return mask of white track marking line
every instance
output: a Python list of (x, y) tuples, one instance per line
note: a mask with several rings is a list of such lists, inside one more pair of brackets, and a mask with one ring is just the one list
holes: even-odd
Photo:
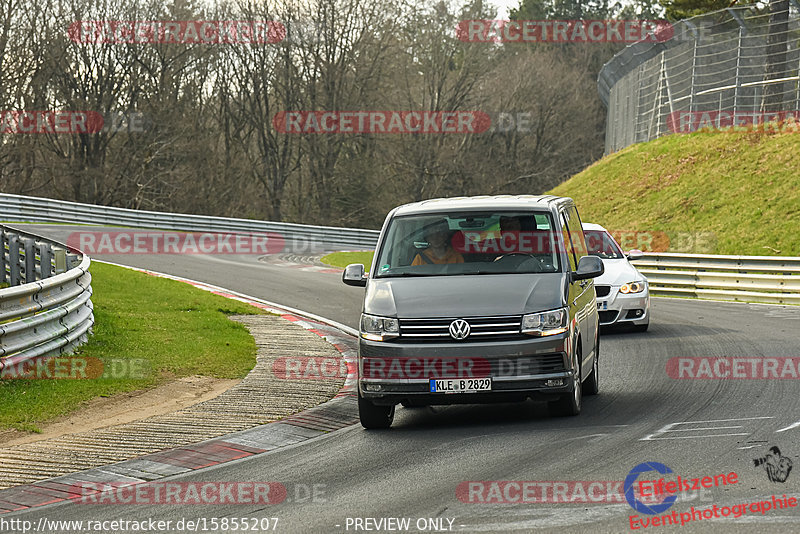
[(784, 428), (778, 430), (775, 432), (783, 432), (800, 426), (800, 421), (798, 421)]
[(667, 424), (657, 431), (639, 439), (641, 441), (648, 441), (674, 439), (698, 439), (712, 437), (739, 436), (745, 436), (751, 434), (747, 432), (743, 433), (705, 434), (686, 436), (664, 436), (668, 433), (687, 432), (695, 432), (703, 430), (731, 430), (743, 428), (743, 425), (729, 426), (695, 427), (684, 429), (676, 429), (675, 427), (679, 425), (704, 424), (722, 422), (731, 422), (772, 419), (772, 416), (746, 417), (745, 418), (679, 422)]

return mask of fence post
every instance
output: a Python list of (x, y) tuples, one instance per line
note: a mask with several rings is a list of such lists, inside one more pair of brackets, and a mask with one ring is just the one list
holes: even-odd
[(695, 25), (687, 20), (680, 21), (687, 26), (694, 36), (692, 54), (691, 78), (690, 87), (690, 112), (695, 113), (696, 79), (697, 55), (699, 38), (699, 34)]
[[(800, 59), (799, 57), (797, 75), (796, 88), (795, 111), (800, 112)], [(794, 6), (795, 10), (800, 11), (800, 4), (795, 0), (789, 0), (791, 6)], [(799, 116), (795, 119), (800, 118)]]
[(795, 83), (796, 87), (795, 111), (800, 112), (800, 58), (798, 61), (798, 74), (797, 79)]
[[(647, 133), (645, 141), (648, 141), (660, 137), (660, 114), (662, 102), (663, 81), (664, 79), (663, 73), (664, 55), (662, 51), (661, 58), (661, 65), (659, 71), (659, 77), (656, 90), (650, 117), (650, 121), (647, 129)], [(652, 135), (654, 123), (656, 127), (655, 137)], [(656, 119), (658, 116), (658, 122)]]
[(733, 111), (735, 112), (739, 109), (738, 106), (740, 92), (742, 80), (741, 79), (741, 59), (744, 41), (743, 41), (745, 34), (746, 36), (747, 29), (744, 22), (734, 9), (730, 8), (725, 8), (735, 20), (739, 26), (737, 48), (736, 68), (735, 73), (735, 79), (734, 106)]
[(761, 111), (761, 107), (763, 104), (763, 100), (759, 103), (760, 98), (761, 86), (757, 85), (754, 89), (754, 95), (753, 112), (755, 113)]

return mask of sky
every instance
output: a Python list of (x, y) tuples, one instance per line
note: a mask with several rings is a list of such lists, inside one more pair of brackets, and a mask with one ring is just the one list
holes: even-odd
[(520, 3), (520, 0), (490, 0), (490, 2), (500, 9), (498, 14), (498, 18), (501, 19), (508, 18), (509, 12), (510, 9), (518, 7)]

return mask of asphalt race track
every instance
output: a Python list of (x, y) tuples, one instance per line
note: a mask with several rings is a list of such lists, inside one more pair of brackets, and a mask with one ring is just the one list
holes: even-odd
[[(287, 498), (279, 504), (159, 505), (58, 504), (6, 515), (2, 519), (118, 520), (172, 520), (172, 533), (178, 520), (206, 519), (196, 530), (237, 532), (211, 527), (212, 518), (278, 518), (276, 532), (401, 532), (388, 518), (408, 518), (411, 532), (528, 532), (533, 530), (569, 532), (631, 532), (631, 515), (642, 521), (676, 512), (676, 517), (695, 509), (732, 507), (767, 500), (774, 506), (771, 496), (800, 498), (800, 472), (791, 472), (784, 482), (770, 481), (763, 465), (754, 465), (773, 445), (796, 463), (800, 460), (800, 388), (794, 379), (674, 379), (667, 374), (667, 361), (679, 357), (741, 357), (748, 369), (764, 357), (800, 357), (800, 308), (654, 298), (650, 330), (645, 333), (608, 332), (601, 337), (600, 396), (586, 397), (579, 417), (550, 418), (544, 404), (533, 403), (405, 409), (398, 407), (394, 425), (389, 431), (367, 432), (357, 424), (301, 444), (170, 479), (176, 481), (277, 481), (287, 488)], [(337, 273), (303, 271), (257, 261), (256, 256), (150, 255), (96, 256), (101, 259), (199, 280), (307, 311), (356, 328), (363, 290), (343, 285)], [(660, 462), (685, 480), (736, 472), (736, 483), (684, 493), (669, 510), (656, 516), (639, 513), (618, 497), (627, 474), (642, 462)], [(762, 512), (750, 507), (742, 517), (697, 519), (679, 527), (634, 525), (641, 531), (711, 532), (800, 532), (800, 506)], [(491, 481), (524, 481), (554, 502), (521, 502), (519, 486)], [(74, 227), (14, 225), (63, 241)], [(588, 489), (596, 481), (589, 497), (576, 496), (576, 488)], [(658, 479), (653, 471), (639, 479)]]

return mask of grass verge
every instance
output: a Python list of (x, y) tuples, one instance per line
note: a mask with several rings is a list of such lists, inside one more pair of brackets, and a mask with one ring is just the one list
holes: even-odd
[(356, 252), (335, 252), (324, 256), (319, 260), (334, 267), (345, 269), (344, 268), (348, 265), (354, 263), (360, 263), (365, 265), (366, 271), (371, 271), (372, 261), (373, 261), (374, 251), (360, 251)]
[(797, 177), (800, 160), (797, 134), (755, 131), (734, 133), (702, 132), (686, 135), (670, 135), (650, 142), (633, 145), (602, 159), (548, 193), (572, 197), (576, 201), (584, 221), (598, 223), (610, 230), (654, 232), (665, 232), (670, 238), (669, 251), (723, 254), (800, 256), (800, 232), (793, 231), (800, 226), (800, 182)]
[[(93, 263), (91, 267), (95, 324), (89, 342), (74, 353), (76, 359), (90, 362), (103, 361), (104, 376), (99, 378), (75, 379), (0, 379), (0, 429), (14, 429), (37, 432), (41, 424), (79, 409), (82, 402), (95, 398), (154, 387), (172, 378), (199, 375), (221, 378), (243, 378), (255, 364), (256, 345), (245, 326), (226, 319), (228, 315), (265, 313), (257, 308), (197, 289), (189, 285), (106, 264)], [(105, 377), (108, 373), (118, 378)]]

